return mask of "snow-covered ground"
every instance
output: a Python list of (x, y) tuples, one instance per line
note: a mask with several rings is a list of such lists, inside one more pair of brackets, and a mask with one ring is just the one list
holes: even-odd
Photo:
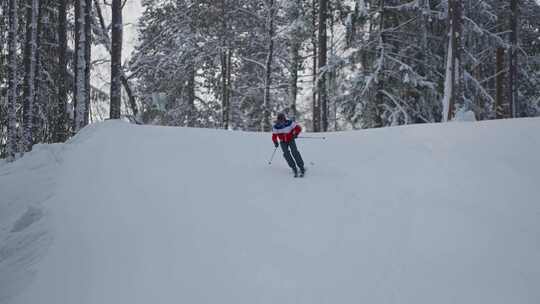
[(423, 125), (331, 134), (326, 141), (299, 139), (299, 147), (309, 168), (306, 179), (293, 179), (280, 154), (270, 167), (267, 163), (273, 148), (268, 134), (141, 126), (112, 121), (89, 126), (67, 144), (37, 146), (36, 150), (13, 164), (0, 163), (0, 303), (18, 304), (257, 303), (412, 303), (416, 304), (451, 303), (540, 303), (540, 119), (525, 119), (488, 122)]

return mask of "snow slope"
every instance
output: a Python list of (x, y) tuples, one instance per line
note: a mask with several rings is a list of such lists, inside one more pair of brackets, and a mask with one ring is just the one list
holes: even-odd
[(0, 163), (0, 303), (21, 304), (256, 303), (540, 303), (540, 119), (526, 119), (489, 122), (424, 125), (330, 134), (327, 141), (299, 140), (299, 147), (309, 168), (306, 179), (293, 179), (280, 154), (270, 167), (267, 162), (273, 147), (268, 134), (142, 126), (112, 121), (86, 127), (68, 144), (42, 146), (13, 164)]

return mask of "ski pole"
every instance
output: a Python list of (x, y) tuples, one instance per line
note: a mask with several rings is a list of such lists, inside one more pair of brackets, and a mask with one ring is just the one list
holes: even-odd
[(309, 136), (308, 136), (299, 136), (296, 138), (303, 139), (317, 139), (326, 140), (326, 137)]
[(273, 152), (271, 157), (268, 163), (270, 166), (272, 162), (272, 161), (277, 150), (277, 147), (276, 147)]

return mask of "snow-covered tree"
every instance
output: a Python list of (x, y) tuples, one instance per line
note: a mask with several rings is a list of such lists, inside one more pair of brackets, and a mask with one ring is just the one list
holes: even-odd
[(297, 117), (297, 103), (299, 87), (298, 85), (299, 79), (299, 74), (302, 67), (302, 56), (301, 52), (303, 43), (309, 38), (309, 33), (307, 29), (307, 25), (309, 21), (304, 6), (304, 0), (296, 0), (294, 1), (286, 1), (284, 4), (284, 8), (286, 19), (290, 21), (286, 26), (285, 34), (287, 39), (287, 45), (289, 54), (288, 57), (289, 63), (288, 68), (290, 76), (289, 83), (288, 100), (289, 98), (288, 108), (292, 117)]
[[(143, 6), (145, 10), (139, 22), (139, 42), (129, 61), (122, 65), (122, 1), (114, 1), (112, 26), (103, 10), (111, 4), (102, 0), (8, 0), (0, 4), (0, 158), (29, 150), (34, 142), (62, 142), (90, 122), (88, 117), (119, 118), (121, 112), (139, 118), (145, 123), (260, 131), (269, 129), (272, 117), (283, 110), (313, 131), (379, 127), (403, 124), (446, 121), (471, 110), (477, 120), (540, 115), (540, 39), (540, 4), (535, 0), (242, 0), (144, 0)], [(93, 87), (91, 44), (101, 44), (111, 56), (111, 91), (106, 93)], [(96, 107), (96, 100), (106, 101)], [(110, 114), (106, 104), (111, 100)]]

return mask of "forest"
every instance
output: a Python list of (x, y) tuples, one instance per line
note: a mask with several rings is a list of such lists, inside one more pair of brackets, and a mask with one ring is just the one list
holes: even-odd
[[(0, 5), (0, 158), (14, 159), (32, 149), (33, 144), (64, 142), (90, 123), (106, 119), (125, 119), (142, 124), (269, 132), (275, 114), (283, 112), (304, 124), (309, 131), (322, 132), (451, 121), (472, 113), (477, 120), (540, 116), (540, 4), (535, 0), (180, 0), (142, 0), (143, 12), (137, 24), (137, 46), (127, 54), (123, 48), (123, 20), (125, 0), (5, 0)], [(97, 65), (107, 65), (107, 90), (102, 90), (94, 71)], [(98, 60), (92, 55), (97, 46), (106, 50), (108, 58)]]

